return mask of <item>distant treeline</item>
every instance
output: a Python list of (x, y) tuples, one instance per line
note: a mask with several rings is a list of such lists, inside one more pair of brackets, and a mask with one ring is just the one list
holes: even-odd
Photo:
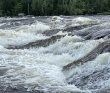
[(17, 13), (23, 13), (27, 15), (37, 15), (41, 16), (46, 15), (76, 15), (93, 14), (110, 14), (110, 0), (0, 0), (0, 15), (3, 16), (15, 16), (19, 14)]

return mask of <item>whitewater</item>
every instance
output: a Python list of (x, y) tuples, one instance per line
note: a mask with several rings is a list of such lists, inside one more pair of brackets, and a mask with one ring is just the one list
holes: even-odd
[(0, 93), (31, 93), (29, 92), (36, 93), (110, 93), (110, 15), (100, 16), (93, 16), (41, 16), (35, 17), (37, 16), (30, 17), (26, 16), (21, 18), (16, 17), (12, 18), (7, 18), (1, 17), (0, 20)]

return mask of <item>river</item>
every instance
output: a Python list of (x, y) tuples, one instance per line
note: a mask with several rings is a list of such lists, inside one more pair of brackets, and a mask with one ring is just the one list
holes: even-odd
[(97, 15), (89, 16), (85, 15), (86, 16), (31, 16), (26, 16), (21, 18), (17, 17), (10, 17), (6, 18), (2, 17), (0, 19), (0, 93), (31, 93), (29, 92), (36, 93), (110, 93), (110, 15)]

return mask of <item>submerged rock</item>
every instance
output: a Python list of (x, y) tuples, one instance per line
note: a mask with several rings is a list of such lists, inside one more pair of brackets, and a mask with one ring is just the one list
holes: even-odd
[(82, 30), (76, 32), (75, 34), (79, 36), (80, 36), (86, 40), (100, 39), (106, 37), (104, 36), (109, 36), (110, 32), (110, 28), (109, 30), (110, 26), (109, 24), (99, 24), (101, 25), (96, 25), (85, 28)]
[[(24, 25), (30, 25), (34, 23), (36, 21), (32, 18), (30, 18), (24, 17), (26, 18), (21, 18), (21, 19), (16, 17), (15, 19), (11, 18), (9, 20), (5, 19), (2, 21), (3, 25), (1, 26), (0, 27), (1, 29), (5, 29), (14, 28)], [(12, 19), (13, 19), (13, 20), (12, 21)]]
[[(107, 65), (104, 66), (105, 63), (101, 63), (101, 60), (99, 57), (100, 60), (95, 60), (97, 61), (98, 61), (97, 65), (97, 67), (93, 67), (93, 70), (92, 70), (87, 73), (86, 72), (87, 69), (89, 69), (88, 65), (86, 64), (85, 63), (89, 63), (87, 62), (91, 63), (90, 66), (91, 65), (90, 68), (93, 66), (91, 64), (96, 61), (93, 59), (96, 59), (97, 56), (101, 54), (103, 58), (102, 58), (103, 60), (102, 61), (106, 62), (106, 64), (109, 64), (106, 58), (106, 56), (102, 55), (104, 53), (108, 53), (109, 52), (110, 54), (110, 41), (106, 41), (98, 45), (98, 47), (96, 48), (86, 56), (65, 66), (64, 65), (63, 72), (65, 73), (69, 73), (77, 67), (81, 68), (80, 67), (82, 64), (82, 68), (84, 64), (86, 65), (85, 67), (87, 67), (86, 69), (82, 69), (82, 72), (80, 73), (71, 74), (71, 76), (70, 76), (66, 79), (69, 84), (76, 84), (74, 85), (81, 89), (85, 89), (87, 88), (92, 91), (92, 90), (96, 90), (97, 88), (97, 91), (93, 91), (93, 93), (110, 93), (105, 90), (107, 89), (102, 90), (101, 88), (104, 88), (100, 85), (102, 84), (98, 84), (96, 83), (103, 81), (105, 84), (107, 81), (108, 79), (109, 81), (110, 76), (109, 71), (110, 73), (110, 68), (108, 67), (107, 66)], [(100, 63), (99, 69), (98, 66), (99, 64), (98, 63)], [(105, 79), (106, 82), (104, 82)], [(94, 64), (95, 66), (95, 63)]]
[(70, 70), (70, 69), (82, 64), (83, 64), (96, 58), (97, 56), (98, 55), (106, 52), (110, 52), (110, 41), (106, 41), (98, 45), (98, 47), (97, 47), (91, 52), (86, 56), (82, 58), (67, 65), (63, 67), (63, 71), (65, 71)]
[(93, 93), (110, 93), (110, 88), (102, 88), (104, 89), (100, 89), (92, 92)]
[(9, 87), (4, 86), (0, 86), (0, 93), (44, 93), (44, 92), (39, 90), (35, 91), (27, 91), (27, 89), (22, 87), (13, 87), (9, 86)]
[[(79, 25), (81, 26), (68, 27), (64, 29), (57, 29), (49, 30), (42, 33), (47, 36), (51, 36), (56, 34), (61, 31), (64, 32), (66, 32), (70, 35), (79, 35), (80, 37), (81, 33), (81, 32), (79, 34), (78, 31), (91, 26), (92, 25)], [(83, 32), (82, 34), (88, 33), (87, 32)], [(89, 33), (90, 33), (89, 31), (88, 34)]]
[[(109, 36), (110, 34), (110, 30), (104, 30), (95, 32), (94, 31), (83, 38), (87, 39), (85, 40), (92, 39), (98, 39), (102, 38), (106, 36)], [(94, 33), (93, 34), (93, 32), (94, 32)]]
[[(8, 49), (2, 48), (1, 49), (1, 63), (3, 66), (7, 66), (8, 70), (10, 70), (5, 73), (1, 71), (5, 69), (0, 69), (0, 79), (1, 77), (0, 84), (0, 93), (103, 93), (109, 93), (110, 91), (109, 85), (110, 81), (110, 66), (109, 68), (110, 60), (110, 41), (103, 41), (105, 40), (109, 40), (110, 36), (110, 29), (109, 31), (110, 26), (103, 26), (99, 22), (86, 18), (79, 17), (69, 21), (72, 17), (70, 17), (68, 21), (68, 19), (63, 19), (58, 17), (54, 17), (50, 19), (52, 23), (50, 24), (49, 25), (49, 20), (47, 18), (51, 18), (47, 16), (47, 17), (26, 18), (24, 19), (15, 19), (1, 21), (7, 24), (1, 25), (2, 29), (12, 28), (16, 31), (20, 31), (15, 29), (17, 25), (17, 27), (18, 27), (22, 25), (27, 25), (29, 28), (26, 29), (20, 28), (19, 29), (26, 33), (32, 33), (33, 28), (30, 28), (30, 24), (34, 25), (35, 32), (39, 28), (36, 28), (36, 23), (35, 21), (44, 23), (50, 26), (50, 29), (45, 29), (44, 30), (45, 26), (42, 26), (43, 31), (39, 30), (39, 33), (43, 34), (47, 36), (51, 36), (51, 37), (47, 39), (42, 39), (40, 36), (38, 41), (35, 37), (35, 39), (29, 40), (27, 38), (29, 35), (33, 37), (35, 36), (36, 38), (37, 33), (33, 33), (34, 35), (29, 34), (26, 38), (24, 33), (19, 35), (19, 33), (13, 34), (12, 30), (12, 35), (10, 34), (11, 39), (7, 38), (9, 34), (6, 35), (6, 36), (1, 33), (1, 38), (2, 36), (1, 42), (5, 41), (4, 37), (6, 37), (8, 42), (4, 46)], [(34, 48), (35, 47), (39, 48), (39, 49), (36, 51), (27, 50), (30, 48)], [(66, 35), (70, 35), (72, 37), (70, 38), (66, 38), (62, 40), (63, 39), (60, 39)], [(10, 87), (7, 85), (14, 85), (19, 86), (20, 84), (20, 87)], [(23, 43), (18, 44), (20, 40), (22, 40), (25, 39), (27, 40), (22, 42)], [(11, 43), (8, 40), (17, 41), (13, 43)], [(91, 43), (86, 43), (85, 44), (86, 40), (88, 42), (95, 41)], [(76, 38), (77, 39), (72, 38), (75, 34)], [(19, 49), (25, 49), (26, 47), (26, 50), (16, 50)], [(21, 39), (15, 40), (15, 39), (19, 37)], [(67, 87), (70, 86), (73, 85), (76, 87)], [(38, 47), (46, 47), (46, 51), (45, 48), (40, 48)], [(17, 49), (15, 50), (7, 50), (9, 49)], [(62, 84), (66, 84), (66, 86), (62, 86)], [(27, 85), (25, 89), (23, 85)], [(80, 92), (81, 91), (85, 90), (86, 92)], [(6, 47), (6, 45), (9, 45), (10, 43), (10, 46)], [(109, 16), (106, 20), (108, 21)], [(35, 88), (36, 84), (38, 87)], [(56, 42), (61, 40), (61, 42)], [(75, 61), (73, 63), (73, 60), (77, 60)], [(6, 85), (8, 87), (5, 87), (5, 83)], [(51, 58), (55, 58), (56, 59), (51, 59)], [(58, 82), (58, 85), (55, 83)], [(99, 41), (96, 39), (100, 39)], [(27, 88), (29, 88), (27, 92)], [(90, 91), (92, 92), (88, 92), (86, 91)], [(52, 69), (55, 68), (56, 66), (56, 69)], [(105, 16), (104, 19), (105, 21)], [(60, 21), (63, 20), (65, 21)], [(10, 30), (9, 33), (11, 32)], [(93, 46), (92, 48), (90, 47)], [(41, 49), (40, 51), (38, 50)], [(64, 65), (67, 64), (66, 66)], [(78, 90), (79, 92), (76, 91)]]
[(60, 31), (59, 29), (54, 29), (56, 30), (49, 30), (42, 33), (47, 36), (51, 36), (54, 35)]
[(0, 70), (0, 76), (3, 76), (5, 72), (2, 70)]
[(44, 40), (40, 40), (33, 42), (30, 43), (25, 45), (18, 46), (14, 46), (12, 45), (8, 46), (7, 50), (8, 49), (26, 49), (36, 47), (44, 47), (48, 46), (53, 43), (60, 39), (61, 38), (65, 36), (57, 35), (59, 36), (53, 36), (50, 38)]
[[(100, 85), (96, 85), (96, 82), (98, 82), (102, 80), (106, 79), (106, 80), (110, 78), (109, 74), (110, 70), (110, 68), (105, 68), (101, 70), (97, 70), (87, 75), (83, 75), (81, 74), (82, 75), (78, 74), (80, 75), (76, 76), (80, 78), (74, 78), (74, 76), (70, 77), (73, 78), (67, 83), (71, 84), (75, 84), (78, 88), (82, 89), (86, 89), (84, 88), (88, 87), (88, 89), (99, 89), (102, 87)], [(69, 77), (67, 80), (68, 82)]]

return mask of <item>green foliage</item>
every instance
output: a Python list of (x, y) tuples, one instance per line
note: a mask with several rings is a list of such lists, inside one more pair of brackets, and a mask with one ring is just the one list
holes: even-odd
[(7, 16), (3, 16), (6, 18), (7, 18)]
[(75, 15), (92, 14), (110, 14), (110, 0), (0, 0), (0, 16), (2, 15), (7, 16), (11, 16), (18, 15), (18, 13), (25, 13), (27, 16), (27, 14), (36, 15), (41, 15), (39, 16), (48, 15)]
[(22, 7), (21, 3), (16, 3), (18, 4), (14, 6), (14, 12), (17, 14), (21, 12), (22, 11)]

